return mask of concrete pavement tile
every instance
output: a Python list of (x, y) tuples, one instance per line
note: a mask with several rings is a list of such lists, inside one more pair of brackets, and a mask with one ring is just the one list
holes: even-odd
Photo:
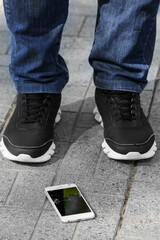
[[(1, 9), (1, 3), (0, 3), (0, 31), (6, 31), (7, 28), (6, 19), (5, 18), (4, 12), (3, 9)], [(1, 2), (1, 1), (0, 1)]]
[(148, 165), (137, 166), (137, 169), (136, 174), (134, 178), (135, 181), (150, 182), (155, 183), (159, 183), (160, 181), (160, 163), (159, 165), (155, 165), (151, 166), (152, 165), (146, 166)]
[(34, 229), (35, 224), (37, 219), (39, 215), (39, 211), (24, 209), (14, 208), (16, 209), (6, 208), (0, 208), (0, 220), (1, 218), (0, 225), (0, 239), (7, 240), (26, 240), (30, 239), (30, 237)]
[(0, 55), (0, 67), (4, 67), (2, 66), (8, 67), (8, 66), (10, 62), (10, 55), (6, 55), (2, 54), (4, 55)]
[(93, 173), (97, 163), (97, 159), (99, 155), (99, 152), (100, 148), (99, 144), (91, 142), (82, 142), (76, 141), (78, 142), (73, 143), (68, 150), (68, 151), (64, 158), (60, 169), (59, 174), (65, 177), (66, 175), (74, 173), (72, 174), (74, 174), (81, 177), (86, 176), (92, 176)]
[(78, 112), (80, 107), (82, 103), (82, 98), (83, 100), (86, 91), (86, 87), (80, 86), (78, 87), (74, 85), (67, 85), (63, 91), (62, 96), (62, 98), (61, 109), (65, 111), (74, 112)]
[(99, 143), (99, 145), (100, 147), (103, 140), (103, 128), (99, 125), (95, 125), (97, 126), (91, 126), (87, 128), (80, 128), (76, 127), (74, 131), (73, 137), (72, 137), (71, 141), (74, 142), (78, 141), (83, 142), (87, 142), (89, 141)]
[[(62, 39), (60, 51), (60, 53), (64, 53), (65, 52), (66, 54), (67, 48), (69, 52), (71, 49), (74, 50), (78, 51), (78, 49), (81, 49), (81, 51), (83, 50), (84, 52), (80, 54), (83, 55), (87, 53), (84, 51), (88, 51), (88, 53), (91, 49), (93, 41), (93, 39), (89, 38), (73, 37), (63, 36)], [(78, 57), (78, 54), (77, 55)]]
[(122, 225), (119, 236), (121, 236), (117, 239), (123, 239), (122, 237), (127, 235), (129, 237), (135, 237), (145, 240), (159, 240), (160, 232), (160, 220), (147, 218), (144, 217), (140, 218), (134, 216), (132, 217), (125, 217), (125, 218)]
[(130, 194), (130, 198), (135, 198), (137, 195), (137, 197), (153, 199), (157, 199), (157, 203), (159, 202), (160, 194), (160, 188), (159, 183), (146, 182), (142, 182), (134, 181), (132, 187)]
[(75, 231), (76, 223), (62, 223), (55, 211), (44, 211), (41, 216), (36, 227), (35, 232), (32, 238), (32, 240), (71, 240), (74, 232)]
[(143, 109), (146, 116), (148, 116), (151, 102), (153, 93), (152, 91), (143, 91), (141, 95), (140, 94), (141, 98), (141, 105)]
[(129, 177), (131, 171), (133, 167), (133, 163), (131, 160), (130, 162), (126, 161), (119, 161), (111, 159), (109, 159), (106, 155), (102, 153), (99, 159), (100, 159), (99, 163), (99, 167), (97, 171), (96, 176), (97, 178), (108, 179), (114, 177), (118, 179), (121, 178), (119, 179), (123, 178), (127, 180)]
[(154, 96), (153, 102), (150, 114), (150, 118), (155, 118), (160, 119), (160, 113), (159, 109), (160, 103), (160, 91), (156, 91), (155, 95)]
[(79, 127), (84, 127), (88, 128), (91, 127), (89, 128), (96, 126), (97, 124), (97, 123), (94, 118), (93, 113), (80, 113), (78, 118), (76, 126)]
[(11, 34), (7, 31), (0, 31), (0, 47), (1, 45), (0, 50), (0, 54), (6, 54), (8, 49), (10, 45), (10, 40), (11, 42), (10, 37), (11, 39)]
[(93, 0), (88, 0), (86, 3), (86, 0), (78, 0), (75, 2), (74, 0), (70, 0), (70, 13), (81, 15), (81, 14), (84, 15), (96, 15), (97, 7), (97, 1)]
[(149, 123), (150, 122), (155, 134), (155, 138), (157, 143), (157, 148), (160, 149), (159, 142), (160, 144), (160, 118), (156, 118), (156, 115), (154, 118), (153, 113), (149, 119)]
[(93, 115), (93, 111), (95, 107), (95, 104), (94, 97), (86, 97), (84, 102), (83, 105), (81, 112), (85, 112), (92, 113)]
[(80, 30), (85, 17), (86, 16), (77, 15), (73, 14), (69, 14), (68, 17), (66, 24), (63, 31), (63, 35), (72, 36), (78, 36), (78, 34)]
[(129, 200), (127, 204), (125, 216), (124, 218), (127, 217), (133, 217), (135, 216), (141, 218), (155, 219), (159, 219), (160, 221), (160, 207), (158, 199), (153, 197), (154, 198), (148, 198), (148, 196), (143, 196), (143, 197), (134, 195), (136, 196), (133, 197), (133, 195), (131, 199), (130, 197)]
[(69, 141), (69, 140), (71, 136), (72, 131), (74, 124), (77, 114), (73, 112), (72, 113), (68, 112), (63, 112), (62, 118), (60, 122), (56, 125), (55, 130), (55, 141)]
[(84, 24), (83, 28), (82, 28), (80, 33), (80, 37), (89, 37), (93, 38), (94, 37), (95, 27), (96, 20), (96, 16), (87, 16), (87, 17)]
[(0, 185), (0, 205), (2, 205), (3, 206), (11, 189), (14, 181), (15, 181), (16, 175), (17, 177), (17, 172), (13, 172), (5, 170), (4, 172), (4, 170), (0, 170), (0, 180), (1, 178)]
[(44, 203), (45, 199), (44, 189), (51, 184), (52, 181), (55, 176), (55, 173), (51, 171), (52, 172), (37, 172), (27, 171), (29, 172), (25, 172), (19, 173), (19, 174), (17, 178), (16, 183), (13, 188), (7, 200), (6, 206), (13, 207), (18, 207), (32, 209), (41, 209)]
[(143, 239), (145, 238), (134, 237), (125, 235), (124, 237), (124, 235), (122, 237), (122, 235), (114, 239), (117, 240), (152, 240), (150, 239), (145, 239), (147, 238)]
[(118, 223), (119, 220), (118, 215), (104, 215), (100, 217), (97, 217), (96, 219), (83, 222), (81, 222), (79, 223), (75, 233), (74, 236), (74, 240), (94, 240), (92, 239), (101, 240), (113, 240), (114, 237), (116, 232), (116, 227)]

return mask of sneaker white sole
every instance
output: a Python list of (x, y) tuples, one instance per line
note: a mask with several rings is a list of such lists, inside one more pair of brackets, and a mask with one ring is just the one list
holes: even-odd
[(110, 148), (108, 144), (107, 144), (105, 140), (104, 141), (102, 144), (103, 151), (109, 158), (119, 160), (141, 160), (148, 159), (154, 156), (157, 149), (156, 144), (156, 143), (155, 141), (149, 151), (143, 154), (141, 154), (138, 152), (129, 152), (126, 154), (121, 154), (116, 152)]
[[(41, 156), (36, 158), (32, 158), (30, 155), (24, 154), (20, 154), (17, 156), (16, 156), (9, 152), (4, 143), (2, 138), (1, 142), (0, 143), (0, 150), (4, 158), (14, 161), (18, 162), (29, 163), (40, 163), (45, 162), (51, 159), (51, 158), (55, 152), (55, 148), (56, 148), (55, 144), (53, 141), (49, 149)], [(59, 122), (62, 114), (60, 108), (55, 119), (55, 124)]]
[[(121, 154), (116, 152), (112, 149), (109, 146), (105, 140), (104, 140), (102, 144), (102, 147), (103, 151), (109, 158), (119, 160), (139, 160), (148, 159), (154, 156), (157, 149), (156, 144), (156, 142), (155, 141), (149, 151), (143, 154), (142, 154), (138, 152), (129, 152), (126, 154)], [(93, 111), (94, 116), (95, 120), (101, 124), (103, 126), (102, 118), (96, 106)]]

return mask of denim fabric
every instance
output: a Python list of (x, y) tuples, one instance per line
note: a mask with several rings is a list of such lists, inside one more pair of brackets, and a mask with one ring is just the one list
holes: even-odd
[[(147, 82), (147, 74), (152, 58), (155, 40), (156, 22), (156, 16), (159, 4), (159, 0), (98, 0), (98, 12), (94, 44), (89, 59), (90, 63), (94, 69), (94, 80), (96, 86), (103, 89), (132, 91), (141, 92), (144, 88)], [(8, 27), (12, 33), (11, 50), (11, 57), (10, 72), (18, 92), (24, 93), (47, 92), (60, 93), (68, 80), (68, 71), (65, 63), (63, 59), (59, 54), (59, 50), (62, 32), (68, 13), (68, 0), (29, 0), (25, 1), (13, 0), (3, 0)]]
[(142, 92), (147, 83), (147, 76), (149, 68), (151, 64), (155, 42), (156, 26), (156, 17), (160, 0), (98, 0), (98, 7), (97, 24), (95, 34), (95, 39), (89, 60), (94, 70), (94, 81), (96, 86), (103, 89), (114, 90), (124, 90), (136, 92)]
[(12, 34), (11, 45), (11, 63), (9, 68), (11, 76), (15, 84), (17, 91), (23, 93), (42, 92), (59, 93), (68, 81), (68, 71), (65, 63), (62, 57), (58, 54), (59, 50), (62, 32), (68, 13), (68, 0), (29, 0), (23, 1), (15, 0), (4, 0), (4, 8), (8, 26)]

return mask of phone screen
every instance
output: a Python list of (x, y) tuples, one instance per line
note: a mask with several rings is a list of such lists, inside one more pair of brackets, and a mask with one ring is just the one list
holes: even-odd
[(74, 214), (79, 214), (89, 212), (91, 212), (90, 208), (88, 206), (81, 195), (76, 187), (71, 187), (73, 188), (69, 188), (54, 190), (48, 191), (48, 193), (51, 198), (62, 216), (66, 216)]

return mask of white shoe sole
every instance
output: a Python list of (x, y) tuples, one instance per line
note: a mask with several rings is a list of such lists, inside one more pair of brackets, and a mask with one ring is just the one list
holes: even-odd
[[(149, 151), (143, 154), (142, 154), (138, 152), (129, 152), (126, 154), (122, 154), (118, 153), (111, 149), (105, 140), (104, 140), (102, 144), (102, 147), (103, 151), (109, 158), (117, 160), (139, 160), (148, 159), (154, 156), (157, 149), (155, 140), (152, 146)], [(93, 111), (94, 117), (97, 122), (98, 122), (103, 126), (102, 118), (96, 106)]]
[[(3, 141), (3, 137), (0, 143), (0, 150), (4, 158), (14, 161), (18, 162), (29, 163), (40, 163), (45, 162), (51, 159), (51, 158), (55, 152), (55, 150), (56, 146), (55, 145), (53, 141), (49, 149), (41, 156), (36, 158), (32, 158), (31, 156), (27, 154), (23, 154), (23, 153), (16, 156), (10, 153), (6, 147)], [(59, 122), (62, 114), (60, 108), (55, 119), (55, 124)]]

